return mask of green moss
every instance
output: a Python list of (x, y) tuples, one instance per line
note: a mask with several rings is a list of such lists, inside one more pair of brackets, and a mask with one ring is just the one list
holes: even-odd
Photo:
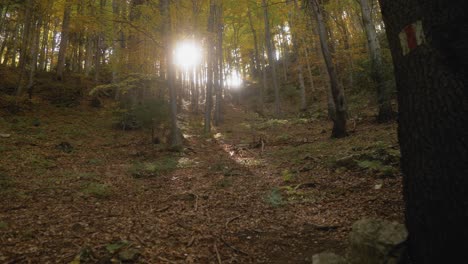
[(96, 183), (90, 183), (84, 188), (83, 188), (82, 192), (91, 196), (98, 198), (108, 198), (111, 194), (112, 193), (111, 189), (108, 185), (104, 184)]
[(163, 175), (163, 174), (167, 174), (174, 170), (178, 167), (178, 161), (172, 157), (170, 158), (166, 158), (153, 162), (139, 162), (135, 163), (130, 167), (129, 172), (133, 177), (138, 178), (145, 178)]

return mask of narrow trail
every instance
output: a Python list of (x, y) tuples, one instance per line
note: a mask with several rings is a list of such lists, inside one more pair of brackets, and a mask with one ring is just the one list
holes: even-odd
[[(133, 178), (128, 173), (128, 168), (134, 160), (155, 160), (168, 154), (149, 145), (139, 132), (126, 132), (125, 136), (105, 134), (105, 125), (99, 136), (90, 136), (89, 140), (73, 141), (80, 148), (71, 155), (54, 150), (54, 143), (40, 141), (25, 147), (24, 151), (47, 151), (46, 159), (55, 161), (55, 165), (33, 174), (27, 166), (9, 169), (16, 178), (15, 186), (18, 192), (0, 195), (9, 202), (0, 204), (0, 219), (9, 225), (7, 230), (0, 229), (0, 262), (5, 263), (69, 263), (81, 253), (81, 263), (110, 263), (117, 256), (109, 253), (109, 244), (125, 241), (140, 254), (135, 263), (310, 263), (313, 254), (326, 250), (342, 251), (346, 243), (345, 238), (351, 222), (375, 209), (368, 204), (382, 200), (378, 208), (384, 208), (388, 201), (384, 196), (363, 202), (355, 198), (361, 195), (362, 186), (371, 189), (374, 181), (362, 180), (351, 188), (346, 185), (341, 188), (351, 189), (347, 193), (331, 193), (329, 185), (350, 181), (348, 176), (328, 175), (316, 170), (316, 182), (309, 188), (315, 188), (322, 198), (314, 201), (285, 202), (279, 193), (282, 179), (259, 150), (247, 148), (238, 140), (249, 136), (241, 131), (227, 131), (238, 135), (230, 139), (202, 136), (196, 119), (183, 118), (187, 150), (177, 156), (178, 168), (169, 173), (147, 178)], [(87, 182), (103, 184), (111, 187), (112, 193), (103, 198), (87, 195), (80, 191)], [(226, 124), (240, 124), (244, 122), (255, 122), (255, 115), (233, 108), (226, 117)], [(67, 171), (84, 171), (92, 169), (93, 174), (83, 173), (65, 177)], [(96, 115), (96, 119), (76, 122), (98, 123), (108, 117)], [(96, 158), (107, 161), (102, 164), (89, 164)], [(221, 126), (216, 132), (220, 134), (231, 128)], [(50, 128), (56, 127), (51, 121)]]

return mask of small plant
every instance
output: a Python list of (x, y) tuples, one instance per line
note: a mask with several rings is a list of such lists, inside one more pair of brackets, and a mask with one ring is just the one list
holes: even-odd
[(283, 171), (282, 174), (283, 181), (286, 183), (288, 183), (292, 181), (294, 177), (294, 174), (290, 171), (286, 169), (286, 170)]
[(279, 189), (278, 188), (274, 188), (271, 192), (268, 193), (265, 199), (268, 204), (269, 204), (273, 207), (277, 207), (281, 206), (285, 204), (283, 197)]
[(155, 162), (140, 162), (133, 164), (129, 170), (129, 172), (133, 177), (138, 178), (145, 178), (163, 175), (168, 173), (176, 169), (178, 165), (178, 161), (173, 158), (165, 158)]
[(98, 198), (106, 198), (110, 196), (111, 194), (111, 190), (109, 186), (105, 184), (95, 183), (90, 183), (83, 189), (83, 193), (85, 193), (91, 196)]
[(113, 254), (117, 252), (123, 248), (129, 246), (129, 242), (127, 241), (119, 241), (106, 245), (106, 249), (109, 253)]

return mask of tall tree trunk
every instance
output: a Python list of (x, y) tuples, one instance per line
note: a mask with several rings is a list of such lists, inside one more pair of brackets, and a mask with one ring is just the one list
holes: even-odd
[(89, 76), (91, 73), (93, 62), (93, 41), (94, 37), (90, 34), (92, 33), (88, 33), (88, 35), (86, 38), (86, 51), (85, 58), (84, 71), (86, 76)]
[[(254, 43), (255, 75), (258, 78), (260, 73), (263, 77), (266, 77), (264, 69), (265, 69), (263, 60), (261, 61), (260, 62), (259, 50), (257, 32), (254, 26), (252, 17), (251, 12), (250, 6), (249, 5), (248, 14), (249, 23)], [(259, 87), (259, 91), (258, 95), (259, 99), (259, 105), (258, 109), (257, 109), (259, 113), (263, 113), (263, 90), (265, 90), (261, 87), (266, 85), (266, 81), (265, 78), (263, 78), (262, 85), (262, 86)]]
[(257, 78), (260, 70), (260, 63), (259, 54), (258, 41), (257, 32), (253, 24), (253, 20), (252, 18), (250, 6), (249, 6), (247, 15), (248, 13), (249, 24), (251, 31), (253, 39), (254, 49), (255, 69), (255, 75)]
[(38, 53), (40, 38), (40, 30), (42, 26), (42, 17), (39, 17), (39, 19), (35, 28), (32, 37), (32, 45), (30, 55), (31, 53), (31, 62), (29, 68), (29, 75), (27, 87), (27, 91), (29, 95), (29, 98), (32, 98), (32, 93), (34, 82), (34, 78), (36, 73), (38, 58)]
[(466, 0), (380, 0), (381, 7), (394, 64), (398, 95), (399, 115), (399, 140), (401, 148), (401, 164), (403, 177), (406, 224), (409, 232), (408, 243), (408, 251), (411, 263), (466, 263), (468, 239), (468, 133), (466, 127), (468, 123), (468, 32), (468, 19), (466, 15)]
[(216, 81), (217, 85), (216, 94), (215, 110), (215, 114), (214, 119), (217, 126), (221, 124), (223, 120), (222, 111), (222, 102), (223, 98), (222, 97), (224, 82), (224, 77), (223, 70), (224, 66), (223, 45), (223, 36), (224, 32), (223, 15), (223, 8), (221, 2), (217, 6), (217, 26), (216, 24), (217, 32), (217, 36), (216, 59), (218, 67), (217, 68), (218, 73)]
[(65, 68), (66, 60), (66, 55), (69, 38), (71, 9), (71, 5), (72, 1), (71, 0), (67, 0), (65, 3), (63, 20), (62, 23), (61, 38), (59, 51), (57, 65), (57, 69), (56, 76), (57, 80), (63, 80), (63, 73)]
[(208, 21), (208, 26), (209, 38), (207, 42), (208, 45), (207, 50), (207, 59), (206, 57), (207, 65), (207, 72), (206, 95), (205, 112), (205, 116), (204, 133), (211, 133), (211, 117), (213, 105), (213, 98), (212, 94), (213, 86), (213, 81), (214, 65), (213, 61), (216, 57), (213, 53), (214, 46), (213, 45), (214, 40), (213, 37), (214, 27), (216, 15), (216, 0), (210, 0), (210, 13)]
[(333, 123), (332, 138), (339, 138), (347, 136), (346, 125), (346, 117), (347, 117), (345, 100), (343, 87), (339, 83), (338, 78), (335, 67), (333, 63), (331, 53), (329, 49), (327, 38), (327, 30), (322, 14), (322, 7), (317, 0), (310, 0), (312, 3), (312, 9), (317, 21), (318, 28), (322, 51), (325, 61), (330, 80), (331, 92), (333, 98), (333, 102), (335, 106), (335, 118), (333, 119)]
[[(308, 76), (310, 84), (310, 91), (313, 95), (314, 100), (316, 100), (315, 93), (315, 85), (312, 73), (312, 69), (311, 69), (309, 53), (307, 48), (306, 46), (303, 48), (306, 62)], [(305, 44), (304, 41), (303, 44)]]
[(175, 77), (172, 52), (173, 48), (173, 40), (171, 28), (172, 20), (171, 22), (170, 5), (170, 0), (161, 0), (160, 5), (161, 10), (160, 11), (162, 16), (164, 20), (164, 26), (165, 46), (165, 50), (167, 73), (167, 85), (169, 90), (170, 102), (171, 128), (171, 132), (170, 143), (172, 148), (176, 149), (181, 147), (182, 141), (181, 134), (178, 127), (177, 118), (177, 106), (176, 89), (174, 81)]
[(280, 108), (280, 102), (279, 87), (277, 78), (276, 59), (274, 49), (272, 43), (272, 39), (271, 35), (269, 18), (267, 0), (262, 0), (262, 5), (264, 13), (265, 35), (265, 41), (267, 49), (267, 53), (270, 67), (271, 67), (273, 86), (274, 86), (275, 102), (275, 107), (274, 112), (275, 116), (279, 116), (281, 111)]
[(391, 96), (388, 85), (386, 85), (385, 80), (381, 50), (380, 44), (378, 40), (375, 28), (372, 19), (371, 11), (368, 0), (360, 0), (360, 4), (362, 12), (362, 17), (364, 28), (366, 33), (369, 51), (371, 59), (371, 64), (372, 70), (371, 76), (373, 80), (377, 86), (378, 108), (378, 113), (377, 120), (380, 122), (385, 122), (393, 119), (394, 115), (391, 103)]
[(297, 12), (299, 8), (298, 7), (296, 1), (294, 1), (294, 6), (289, 16), (289, 22), (290, 30), (292, 37), (292, 42), (294, 49), (296, 53), (297, 61), (298, 79), (300, 87), (300, 101), (301, 99), (300, 110), (302, 111), (306, 110), (307, 106), (306, 94), (306, 90), (304, 81), (302, 61), (300, 61), (300, 47), (296, 32), (295, 31), (295, 26), (296, 26), (295, 22), (297, 19)]
[(47, 66), (47, 57), (48, 49), (49, 33), (50, 23), (47, 21), (45, 21), (44, 29), (43, 29), (40, 52), (39, 59), (39, 64), (38, 69), (41, 71), (45, 71)]

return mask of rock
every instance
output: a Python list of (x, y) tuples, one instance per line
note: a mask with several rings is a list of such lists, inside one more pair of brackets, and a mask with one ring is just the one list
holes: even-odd
[(312, 260), (312, 264), (346, 264), (347, 262), (344, 258), (336, 254), (328, 252), (322, 252), (324, 253), (317, 254), (313, 256)]
[(0, 133), (0, 138), (10, 138), (11, 136), (11, 134), (8, 134)]
[(407, 237), (407, 232), (405, 226), (399, 223), (373, 219), (362, 219), (353, 224), (349, 239), (349, 246), (347, 258), (352, 264), (384, 264), (389, 257), (390, 254), (393, 249), (405, 241)]

